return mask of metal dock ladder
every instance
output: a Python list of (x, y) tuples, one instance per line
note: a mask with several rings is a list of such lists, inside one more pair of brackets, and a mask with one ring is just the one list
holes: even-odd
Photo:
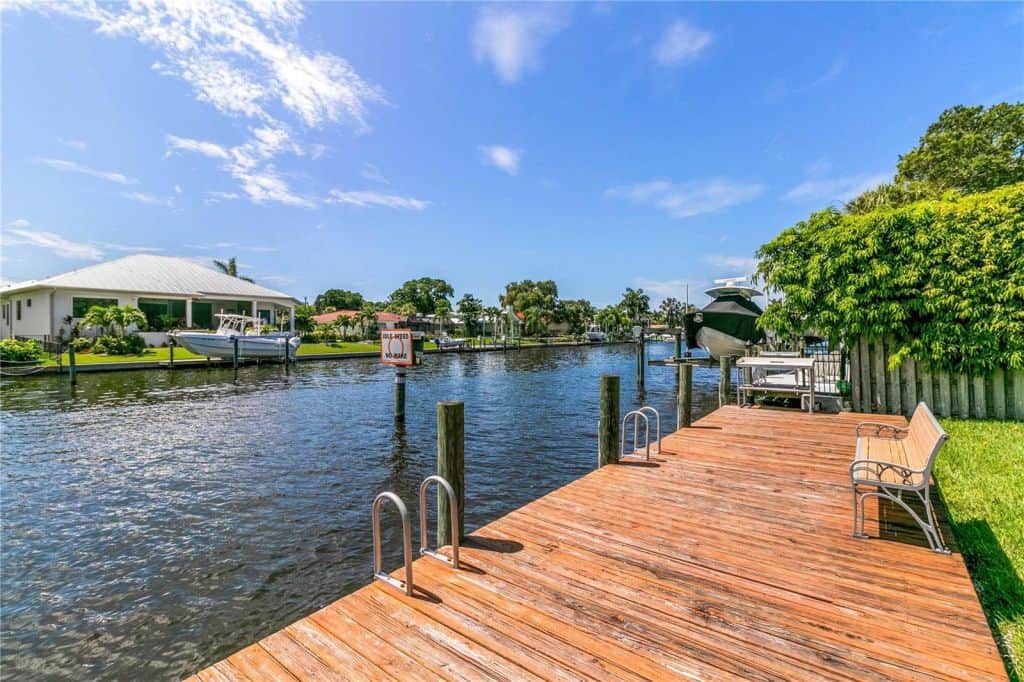
[[(409, 596), (413, 596), (414, 590), (411, 526), (406, 505), (398, 495), (388, 490), (377, 495), (372, 505), (373, 577), (405, 592)], [(456, 494), (450, 483), (441, 476), (433, 475), (424, 479), (419, 489), (419, 507), (421, 546), (420, 556), (429, 556), (455, 568), (459, 569), (459, 538), (461, 531), (458, 521), (458, 502)], [(452, 541), (452, 555), (451, 559), (434, 550), (430, 550), (427, 535), (426, 494), (431, 483), (437, 483), (447, 494), (451, 513)], [(381, 543), (380, 510), (385, 500), (390, 501), (397, 509), (401, 517), (403, 538), (403, 555), (405, 574), (405, 580), (398, 580), (383, 570), (383, 561)]]
[[(620, 434), (620, 457), (634, 454), (640, 449), (639, 442), (639, 428), (641, 418), (645, 427), (643, 448), (645, 460), (649, 460), (651, 452), (649, 413), (654, 416), (656, 428), (656, 449), (655, 454), (660, 454), (661, 425), (660, 414), (656, 409), (650, 406), (643, 406), (637, 410), (629, 411), (623, 418)], [(633, 434), (633, 449), (629, 454), (625, 450), (627, 429), (630, 418), (632, 418)]]

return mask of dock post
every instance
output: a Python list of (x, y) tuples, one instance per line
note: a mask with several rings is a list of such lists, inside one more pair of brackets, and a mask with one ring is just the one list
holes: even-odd
[(620, 377), (616, 375), (601, 375), (600, 381), (599, 408), (600, 406), (598, 463), (599, 467), (618, 463), (619, 450), (620, 406)]
[(402, 366), (396, 366), (395, 370), (394, 385), (394, 420), (402, 423), (405, 419), (406, 389), (406, 368)]
[(77, 384), (76, 373), (75, 348), (74, 339), (73, 337), (68, 347), (69, 361), (69, 370), (70, 384), (73, 386)]
[[(461, 537), (465, 535), (464, 516), (465, 479), (464, 462), (464, 401), (442, 401), (437, 403), (437, 474), (450, 483), (455, 492), (458, 505), (458, 522)], [(438, 547), (452, 543), (451, 515), (447, 495), (438, 494), (437, 543)]]
[(687, 363), (679, 363), (677, 366), (678, 386), (677, 407), (677, 429), (691, 426), (692, 420), (692, 374), (693, 366)]
[(682, 333), (678, 331), (675, 335), (675, 358), (682, 358)]
[(645, 389), (645, 364), (644, 360), (645, 348), (644, 332), (642, 330), (637, 340), (636, 371), (637, 388), (641, 390)]
[(170, 339), (168, 343), (169, 355), (169, 368), (173, 370), (174, 364), (174, 351), (175, 343), (173, 339)]
[(238, 370), (239, 356), (239, 340), (237, 336), (233, 337), (233, 361), (234, 377), (237, 381)]
[(729, 404), (731, 400), (731, 368), (732, 356), (722, 356), (719, 361), (720, 367), (719, 404), (720, 407)]

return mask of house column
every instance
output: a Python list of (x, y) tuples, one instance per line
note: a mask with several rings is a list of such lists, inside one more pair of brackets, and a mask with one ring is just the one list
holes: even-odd
[(254, 317), (258, 317), (258, 303), (257, 299), (252, 301), (251, 316)]
[(185, 302), (185, 324), (187, 328), (191, 328), (193, 324), (192, 309), (193, 300), (191, 298), (187, 298)]
[(294, 335), (295, 332), (295, 309), (294, 305), (289, 307), (289, 332)]

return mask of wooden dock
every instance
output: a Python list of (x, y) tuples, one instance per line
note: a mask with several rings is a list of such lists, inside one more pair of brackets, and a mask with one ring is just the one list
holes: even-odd
[[(726, 407), (663, 439), (663, 454), (599, 469), (475, 531), (462, 549), (463, 570), (456, 571), (428, 557), (414, 563), (417, 595), (412, 598), (378, 580), (191, 677), (202, 681), (252, 679), (685, 679), (1006, 680), (1006, 673), (960, 554), (940, 555), (927, 550), (922, 532), (888, 508), (868, 507), (872, 540), (852, 539), (848, 467), (854, 453), (854, 424), (866, 417)], [(871, 415), (872, 419), (900, 424), (903, 417)]]

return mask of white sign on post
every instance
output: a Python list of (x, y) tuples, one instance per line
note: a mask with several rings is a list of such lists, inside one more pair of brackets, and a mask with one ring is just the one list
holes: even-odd
[(413, 332), (407, 329), (381, 330), (381, 363), (399, 366), (412, 366), (415, 362), (413, 340)]

